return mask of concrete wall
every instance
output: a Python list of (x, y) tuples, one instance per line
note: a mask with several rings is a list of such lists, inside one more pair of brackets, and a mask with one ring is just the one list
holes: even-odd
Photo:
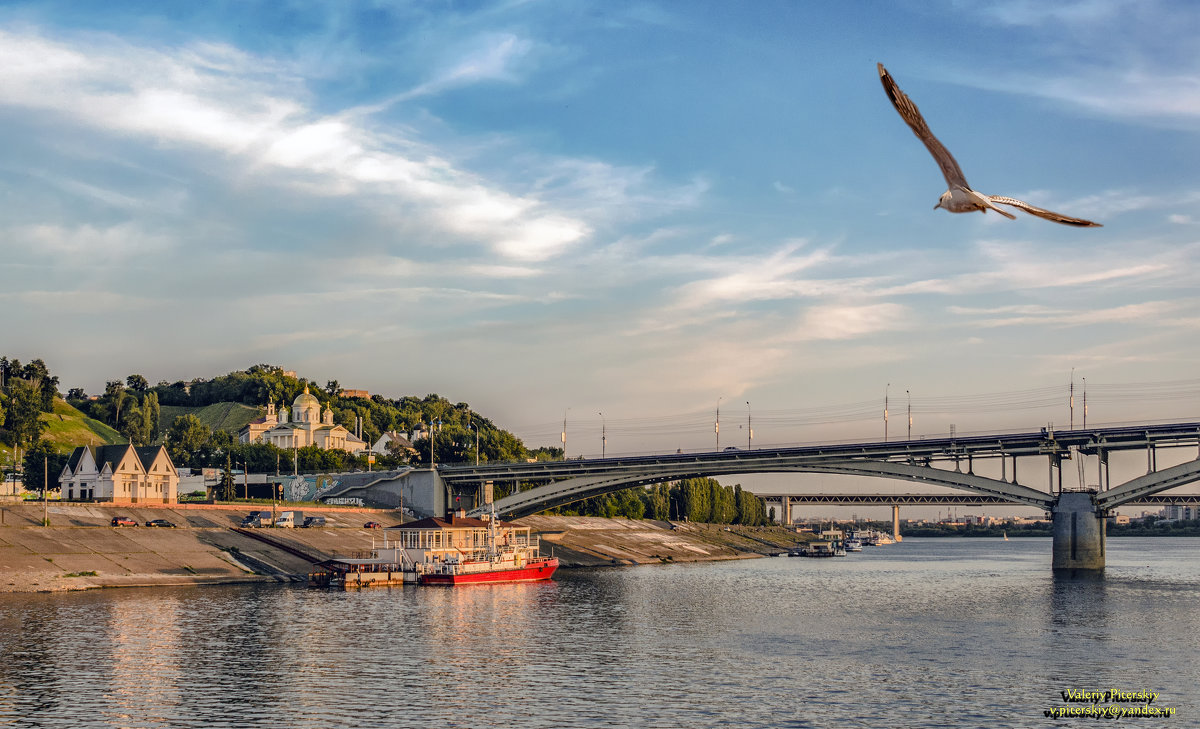
[(418, 469), (403, 474), (393, 479), (382, 481), (360, 489), (352, 489), (340, 494), (340, 498), (361, 498), (365, 504), (398, 509), (401, 505), (418, 516), (443, 516), (447, 511), (448, 505), (446, 485), (434, 469)]

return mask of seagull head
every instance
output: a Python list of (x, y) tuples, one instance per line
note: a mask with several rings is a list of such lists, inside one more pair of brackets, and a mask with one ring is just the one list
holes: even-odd
[(951, 191), (948, 190), (940, 196), (938, 203), (934, 207), (935, 210), (939, 208), (950, 210), (948, 203), (949, 203), (952, 197)]

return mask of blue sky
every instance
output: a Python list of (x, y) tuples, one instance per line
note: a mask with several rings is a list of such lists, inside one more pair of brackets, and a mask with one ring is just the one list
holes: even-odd
[[(535, 445), (557, 444), (564, 415), (580, 453), (599, 453), (602, 424), (609, 453), (708, 446), (719, 399), (724, 440), (741, 442), (748, 410), (760, 444), (881, 436), (884, 393), (890, 394), (892, 435), (903, 431), (910, 392), (916, 434), (1068, 423), (1067, 382), (1088, 379), (1091, 423), (1195, 417), (1198, 409), (1200, 162), (1200, 11), (1189, 3), (1148, 1), (815, 3), (605, 2), (388, 3), (5, 3), (0, 9), (0, 303), (0, 351), (27, 359), (41, 356), (68, 386), (98, 392), (106, 380), (140, 372), (153, 382), (218, 374), (264, 362), (390, 396), (433, 393), (470, 404)], [(952, 215), (932, 207), (946, 186), (930, 156), (891, 107), (879, 83), (875, 62), (883, 62), (960, 163), (974, 188), (1104, 223), (1099, 229), (1072, 229), (1028, 216)]]

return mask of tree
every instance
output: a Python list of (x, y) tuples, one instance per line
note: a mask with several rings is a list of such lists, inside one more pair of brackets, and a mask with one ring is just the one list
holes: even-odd
[(204, 446), (208, 444), (212, 435), (212, 430), (193, 414), (175, 417), (167, 436), (167, 449), (172, 461), (178, 466), (191, 466), (196, 460), (196, 456)]
[(106, 387), (105, 394), (102, 398), (104, 408), (108, 416), (108, 423), (114, 427), (119, 427), (121, 411), (128, 397), (125, 391), (125, 386), (118, 380), (115, 380), (106, 382)]
[(335, 379), (327, 380), (326, 391), (331, 398), (334, 398), (338, 397), (341, 391), (339, 381)]
[(77, 401), (86, 399), (87, 397), (86, 393), (82, 387), (69, 388), (66, 399), (70, 401), (73, 400)]
[(639, 493), (641, 490), (637, 488), (630, 488), (620, 492), (617, 505), (617, 513), (622, 516), (635, 520), (639, 520), (643, 518), (645, 514), (645, 505)]
[(27, 443), (31, 444), (37, 441), (45, 428), (45, 424), (40, 417), (42, 411), (40, 393), (28, 382), (22, 379), (10, 379), (8, 383), (8, 401), (5, 425), (6, 430), (11, 434), (15, 446), (20, 447)]
[(147, 430), (146, 443), (152, 443), (159, 429), (160, 423), (160, 409), (157, 393), (153, 392), (147, 392), (143, 397), (142, 404), (143, 414), (145, 418)]
[(226, 457), (224, 471), (219, 485), (220, 499), (227, 501), (232, 501), (235, 497), (235, 485), (232, 473), (232, 467), (231, 458), (227, 453)]
[(45, 483), (52, 490), (60, 488), (59, 477), (69, 459), (68, 455), (58, 453), (54, 446), (47, 441), (39, 439), (27, 452), (23, 459), (25, 490), (41, 492)]
[(669, 490), (666, 484), (657, 484), (651, 488), (648, 494), (648, 501), (647, 505), (649, 514), (649, 518), (657, 520), (666, 520), (670, 518), (669, 501)]
[(149, 388), (148, 380), (142, 374), (132, 374), (126, 377), (126, 384), (129, 390), (140, 394), (146, 392)]

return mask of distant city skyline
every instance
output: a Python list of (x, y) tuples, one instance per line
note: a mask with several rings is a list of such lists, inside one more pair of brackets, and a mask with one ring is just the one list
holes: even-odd
[[(1200, 10), (1185, 2), (897, 3), (876, 8), (784, 2), (486, 2), (468, 5), (228, 2), (158, 5), (41, 0), (0, 6), (0, 146), (0, 301), (5, 304), (0, 350), (24, 360), (41, 357), (64, 385), (99, 392), (107, 381), (138, 372), (153, 382), (215, 376), (263, 362), (391, 397), (432, 393), (470, 404), (533, 446), (557, 446), (565, 417), (573, 456), (707, 448), (720, 401), (722, 442), (746, 443), (745, 416), (753, 415), (754, 445), (882, 437), (887, 397), (889, 438), (906, 435), (908, 394), (914, 407), (913, 435), (1067, 425), (1069, 383), (1089, 388), (1089, 423), (1193, 419), (1200, 410), (1200, 266), (1200, 59), (1194, 53)], [(875, 63), (883, 61), (981, 191), (1007, 194), (1104, 224), (1076, 230), (1027, 216), (951, 215), (933, 208), (945, 180), (881, 89)]]

